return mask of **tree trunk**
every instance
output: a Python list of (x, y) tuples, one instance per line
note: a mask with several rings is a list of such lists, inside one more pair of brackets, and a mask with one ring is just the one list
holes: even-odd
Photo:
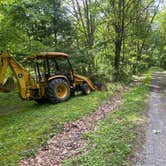
[(118, 3), (118, 11), (117, 15), (119, 22), (118, 20), (115, 26), (114, 25), (116, 35), (115, 42), (115, 57), (114, 61), (115, 75), (115, 81), (119, 81), (120, 79), (120, 67), (121, 55), (122, 43), (124, 36), (124, 18), (125, 20), (124, 15), (125, 17), (124, 12), (124, 7), (125, 1), (123, 0), (119, 0)]
[(119, 81), (120, 77), (119, 79), (120, 71), (120, 61), (121, 57), (120, 59), (121, 50), (122, 42), (120, 38), (118, 37), (117, 36), (115, 43), (115, 57), (114, 61), (115, 73), (115, 81)]

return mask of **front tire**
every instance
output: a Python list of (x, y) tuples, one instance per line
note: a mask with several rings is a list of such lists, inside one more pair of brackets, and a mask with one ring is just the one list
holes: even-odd
[(59, 79), (55, 79), (51, 81), (48, 83), (48, 87), (47, 94), (48, 98), (52, 104), (53, 103), (62, 102), (68, 100), (71, 94), (70, 86), (67, 82), (67, 81), (61, 78), (57, 78)]

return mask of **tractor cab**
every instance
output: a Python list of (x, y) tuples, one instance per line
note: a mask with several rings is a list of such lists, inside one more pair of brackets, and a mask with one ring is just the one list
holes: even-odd
[(37, 82), (41, 82), (48, 81), (58, 76), (60, 77), (63, 76), (63, 77), (65, 76), (71, 84), (74, 82), (74, 78), (73, 76), (74, 74), (72, 66), (70, 62), (67, 54), (59, 52), (43, 52), (34, 56), (28, 57), (28, 60), (33, 61), (35, 64), (35, 79)]

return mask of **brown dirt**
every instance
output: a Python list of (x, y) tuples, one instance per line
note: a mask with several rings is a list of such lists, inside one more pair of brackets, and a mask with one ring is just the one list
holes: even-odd
[(35, 157), (33, 158), (29, 158), (22, 161), (19, 165), (22, 166), (59, 166), (63, 165), (63, 162), (65, 158), (73, 158), (77, 157), (80, 153), (84, 151), (84, 147), (88, 144), (88, 140), (82, 137), (82, 135), (91, 130), (95, 130), (96, 128), (96, 123), (100, 120), (102, 119), (109, 113), (113, 110), (120, 105), (121, 100), (121, 96), (123, 91), (122, 90), (117, 92), (115, 96), (113, 97), (108, 101), (104, 103), (93, 113), (89, 116), (84, 117), (74, 122), (64, 124), (64, 128), (63, 132), (59, 134), (54, 136), (51, 140), (48, 141), (47, 146), (44, 146), (39, 149)]

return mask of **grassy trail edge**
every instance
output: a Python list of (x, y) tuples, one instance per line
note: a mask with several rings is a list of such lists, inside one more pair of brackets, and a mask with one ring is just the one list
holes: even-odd
[(75, 159), (73, 160), (67, 159), (64, 163), (65, 166), (76, 165), (88, 166), (91, 165), (101, 166), (105, 165), (114, 166), (126, 166), (133, 165), (136, 159), (134, 155), (136, 150), (137, 151), (141, 150), (144, 141), (145, 127), (147, 123), (147, 110), (148, 105), (147, 102), (149, 91), (149, 85), (151, 81), (151, 71), (145, 77), (142, 83), (131, 89), (123, 95), (122, 100), (122, 105), (117, 109), (113, 112), (109, 114), (106, 118), (98, 123), (98, 129), (95, 131), (91, 131), (84, 135), (84, 138), (89, 140), (91, 142), (86, 146), (87, 151)]

